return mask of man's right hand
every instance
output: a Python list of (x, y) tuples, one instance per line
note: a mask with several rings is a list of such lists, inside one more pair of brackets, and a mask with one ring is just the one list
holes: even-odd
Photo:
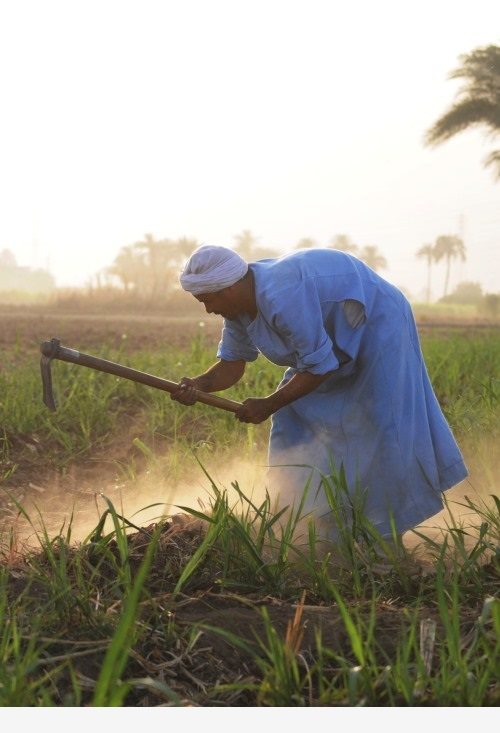
[(196, 390), (197, 392), (196, 382), (194, 379), (183, 377), (180, 381), (176, 390), (170, 394), (171, 399), (179, 402), (185, 405), (194, 405), (197, 401), (197, 397)]

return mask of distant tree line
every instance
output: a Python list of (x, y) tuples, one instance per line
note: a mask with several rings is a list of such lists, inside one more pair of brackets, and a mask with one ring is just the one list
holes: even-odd
[[(126, 292), (135, 291), (138, 295), (155, 298), (163, 294), (177, 282), (178, 276), (183, 263), (197, 246), (196, 240), (185, 238), (175, 240), (167, 239), (157, 239), (151, 234), (145, 234), (144, 239), (121, 248), (112, 265), (104, 271), (103, 276), (105, 281), (109, 283), (110, 279), (116, 278)], [(100, 285), (99, 275), (96, 284)]]
[(478, 310), (491, 317), (496, 318), (500, 313), (500, 293), (483, 293), (482, 287), (480, 283), (469, 281), (461, 281), (450, 294), (440, 299), (438, 302), (453, 305), (473, 305)]
[(425, 260), (427, 267), (426, 298), (426, 302), (429, 303), (431, 299), (431, 284), (433, 264), (444, 260), (446, 265), (444, 283), (443, 298), (447, 297), (449, 285), (451, 266), (453, 260), (458, 259), (464, 262), (466, 259), (466, 249), (463, 241), (458, 235), (441, 235), (436, 238), (434, 244), (425, 244), (418, 249), (415, 256), (419, 259)]
[[(112, 265), (96, 276), (94, 283), (96, 288), (116, 282), (127, 292), (134, 292), (143, 297), (155, 298), (175, 289), (178, 285), (178, 276), (186, 260), (199, 244), (197, 240), (185, 237), (180, 239), (156, 239), (153, 234), (146, 234), (143, 239), (121, 248)], [(363, 260), (375, 271), (387, 267), (387, 260), (378, 250), (377, 246), (369, 245), (360, 248), (345, 234), (334, 236), (326, 246), (351, 253)], [(260, 245), (257, 237), (249, 230), (244, 230), (234, 237), (234, 249), (247, 261), (278, 257), (284, 253), (274, 248)], [(303, 238), (296, 244), (295, 249), (315, 247), (319, 245), (312, 239)]]
[(461, 238), (455, 235), (442, 235), (436, 239), (434, 244), (425, 244), (416, 251), (416, 257), (425, 260), (427, 267), (426, 302), (431, 303), (431, 275), (433, 264), (445, 260), (446, 264), (443, 296), (439, 299), (440, 303), (455, 305), (473, 305), (486, 314), (496, 318), (500, 311), (500, 295), (496, 293), (483, 293), (480, 283), (469, 281), (459, 282), (453, 291), (448, 294), (451, 264), (454, 259), (466, 260), (466, 248)]
[[(167, 300), (177, 308), (181, 309), (183, 300), (179, 287), (178, 278), (185, 261), (199, 245), (198, 240), (186, 237), (179, 239), (157, 239), (151, 234), (146, 234), (142, 240), (122, 247), (111, 266), (98, 276), (95, 282), (97, 289), (117, 283), (124, 294), (132, 298), (137, 296), (141, 300)], [(466, 249), (463, 240), (458, 235), (439, 235), (433, 244), (425, 244), (416, 251), (416, 258), (425, 260), (427, 267), (426, 302), (431, 302), (431, 282), (434, 265), (442, 261), (445, 265), (443, 295), (439, 302), (462, 304), (475, 304), (493, 316), (497, 314), (499, 295), (483, 293), (479, 283), (460, 283), (454, 292), (448, 294), (452, 262), (456, 260), (466, 261)], [(375, 271), (388, 268), (387, 260), (375, 245), (358, 246), (347, 234), (336, 234), (324, 245), (311, 238), (303, 238), (288, 250), (309, 249), (321, 246), (344, 251), (362, 260)], [(282, 256), (283, 252), (275, 248), (261, 245), (258, 238), (247, 228), (234, 237), (234, 250), (248, 261)]]
[(44, 269), (35, 269), (18, 265), (15, 257), (9, 249), (0, 250), (0, 291), (5, 291), (14, 292), (18, 291), (33, 294), (48, 294), (55, 290), (55, 281), (50, 272)]

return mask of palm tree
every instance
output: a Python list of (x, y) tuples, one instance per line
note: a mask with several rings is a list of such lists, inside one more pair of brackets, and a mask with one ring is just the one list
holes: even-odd
[(122, 283), (125, 291), (128, 291), (130, 286), (137, 286), (138, 273), (140, 268), (139, 261), (140, 259), (134, 251), (133, 245), (128, 245), (121, 248), (113, 263), (108, 269), (109, 274), (117, 277)]
[(446, 269), (443, 298), (447, 295), (448, 289), (451, 265), (451, 260), (459, 257), (462, 261), (466, 261), (465, 246), (463, 240), (457, 236), (449, 235), (444, 235), (437, 238), (434, 247), (434, 257), (437, 263), (444, 258), (446, 259)]
[(424, 245), (417, 251), (415, 256), (420, 259), (425, 259), (427, 264), (427, 275), (426, 298), (426, 303), (429, 304), (431, 297), (431, 271), (432, 263), (435, 258), (435, 254), (433, 245), (429, 244)]
[(276, 258), (280, 256), (280, 252), (275, 249), (275, 248), (267, 246), (259, 246), (254, 248), (253, 253), (253, 261), (265, 259), (272, 259)]
[(107, 274), (118, 277), (127, 292), (132, 286), (136, 292), (149, 297), (160, 297), (177, 284), (179, 271), (183, 263), (198, 245), (196, 240), (183, 237), (177, 240), (163, 239), (157, 240), (153, 234), (145, 234), (143, 239), (132, 244), (122, 247), (112, 266), (107, 270)]
[(193, 252), (198, 246), (198, 240), (186, 237), (182, 237), (177, 240), (173, 243), (174, 248), (175, 256), (178, 256), (181, 261), (190, 257)]
[(338, 234), (333, 237), (330, 241), (330, 245), (335, 249), (356, 255), (358, 254), (359, 249), (357, 245), (353, 243), (349, 236), (345, 234)]
[(363, 261), (372, 269), (376, 271), (387, 268), (387, 261), (385, 257), (378, 252), (378, 247), (371, 245), (367, 245), (369, 246), (364, 246), (362, 250), (359, 255), (359, 258)]
[[(434, 124), (426, 133), (425, 144), (433, 146), (440, 144), (462, 131), (474, 126), (484, 126), (493, 137), (500, 133), (500, 46), (490, 45), (477, 48), (470, 53), (459, 56), (462, 65), (449, 74), (450, 79), (464, 79), (465, 83), (459, 91), (457, 100)], [(484, 161), (485, 165), (496, 166), (496, 177), (500, 180), (500, 149), (490, 153)]]
[(156, 240), (153, 234), (148, 233), (144, 235), (144, 239), (137, 242), (133, 245), (135, 250), (138, 252), (144, 265), (143, 276), (141, 284), (145, 292), (152, 297), (156, 297), (162, 294), (174, 278), (172, 259), (176, 259), (174, 243), (168, 239)]
[(250, 230), (243, 230), (241, 234), (235, 236), (236, 244), (235, 249), (240, 255), (242, 257), (248, 261), (254, 260), (254, 251), (257, 244), (258, 240)]
[(252, 262), (259, 260), (279, 257), (281, 253), (274, 248), (265, 245), (263, 246), (258, 246), (258, 238), (254, 236), (250, 230), (243, 230), (241, 234), (235, 236), (236, 244), (235, 249), (241, 257), (246, 260)]
[(301, 239), (300, 239), (295, 248), (298, 249), (308, 249), (313, 248), (317, 246), (317, 242), (314, 239), (306, 237)]

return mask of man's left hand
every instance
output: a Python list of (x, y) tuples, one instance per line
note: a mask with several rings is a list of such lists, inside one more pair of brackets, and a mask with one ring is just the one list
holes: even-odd
[(273, 410), (268, 399), (264, 398), (251, 398), (245, 400), (242, 405), (235, 414), (235, 417), (241, 422), (258, 424), (266, 420), (273, 412)]

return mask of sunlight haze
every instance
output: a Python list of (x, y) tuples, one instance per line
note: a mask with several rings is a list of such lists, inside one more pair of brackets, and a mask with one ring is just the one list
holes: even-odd
[[(425, 285), (425, 263), (415, 259), (416, 249), (444, 234), (461, 235), (467, 248), (467, 262), (453, 264), (451, 286), (462, 280), (479, 281), (485, 291), (499, 291), (500, 185), (482, 161), (496, 144), (480, 130), (466, 132), (433, 149), (423, 146), (425, 132), (453, 101), (461, 82), (448, 79), (463, 53), (500, 41), (500, 3), (496, 0), (419, 2), (230, 1), (101, 2), (19, 2), (0, 3), (0, 46), (2, 114), (0, 120), (0, 250), (11, 249), (19, 264), (50, 269), (60, 287), (85, 285), (98, 271), (110, 266), (121, 248), (151, 233), (160, 238), (184, 237), (231, 246), (241, 230), (249, 229), (262, 245), (288, 252), (305, 236), (325, 246), (335, 234), (348, 234), (357, 245), (376, 245), (389, 263), (380, 274), (418, 297)], [(433, 286), (434, 297), (441, 295), (442, 265), (437, 265)]]

